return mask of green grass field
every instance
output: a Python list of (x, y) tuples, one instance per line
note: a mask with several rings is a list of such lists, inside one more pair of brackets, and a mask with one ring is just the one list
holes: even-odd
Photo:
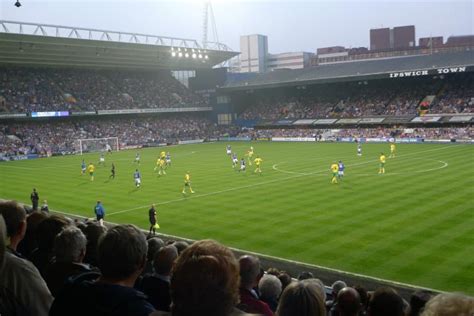
[[(378, 157), (381, 151), (389, 152), (388, 144), (364, 144), (362, 157), (357, 157), (355, 144), (311, 143), (281, 143), (257, 142), (252, 144), (256, 153), (264, 159), (262, 175), (253, 174), (253, 166), (248, 166), (246, 174), (233, 171), (230, 159), (225, 153), (225, 143), (186, 145), (168, 148), (172, 156), (172, 164), (166, 176), (159, 177), (153, 170), (160, 148), (141, 150), (142, 188), (135, 189), (133, 179), (135, 150), (106, 155), (106, 167), (97, 167), (95, 182), (80, 174), (81, 156), (73, 156), (0, 163), (0, 197), (27, 202), (32, 188), (36, 186), (41, 199), (47, 199), (51, 209), (93, 218), (93, 208), (97, 199), (102, 200), (107, 212), (106, 220), (119, 223), (133, 223), (148, 230), (148, 209), (151, 203), (157, 203), (160, 232), (193, 239), (213, 238), (229, 246), (293, 260), (435, 289), (474, 293), (474, 147), (470, 145), (397, 144), (397, 158), (387, 160), (385, 175), (378, 175)], [(330, 185), (330, 163), (340, 159), (346, 164), (346, 175), (339, 185)], [(194, 195), (181, 195), (184, 175), (187, 170), (191, 171)], [(251, 143), (231, 143), (233, 149), (242, 157)], [(117, 176), (115, 180), (108, 180), (111, 161), (116, 164)], [(86, 162), (98, 162), (99, 154), (84, 155)]]

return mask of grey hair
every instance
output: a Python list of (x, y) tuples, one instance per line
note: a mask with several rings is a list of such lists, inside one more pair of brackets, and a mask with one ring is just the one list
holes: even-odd
[(333, 283), (331, 287), (333, 292), (337, 295), (341, 289), (342, 289), (348, 286), (347, 285), (344, 281), (338, 280)]
[(323, 301), (326, 301), (326, 295), (325, 286), (323, 282), (319, 279), (315, 278), (313, 278), (304, 280), (306, 282), (311, 283), (316, 285), (319, 291), (320, 296), (322, 297)]
[(422, 316), (472, 316), (474, 313), (474, 298), (465, 295), (460, 293), (443, 293), (437, 295), (430, 300), (426, 305), (422, 314)]
[(260, 280), (258, 286), (259, 291), (261, 295), (262, 296), (266, 298), (271, 298), (278, 299), (282, 291), (282, 286), (281, 282), (276, 276), (268, 274), (265, 274)]
[(87, 242), (86, 236), (84, 234), (80, 229), (74, 226), (67, 226), (55, 237), (54, 246), (54, 251), (56, 258), (57, 262), (76, 262), (80, 261), (81, 253), (85, 254)]

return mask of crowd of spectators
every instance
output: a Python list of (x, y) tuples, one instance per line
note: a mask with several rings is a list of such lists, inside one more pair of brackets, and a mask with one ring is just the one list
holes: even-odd
[(137, 108), (163, 108), (189, 106), (202, 106), (207, 104), (204, 99), (191, 91), (170, 75), (170, 71), (162, 71), (153, 73), (119, 72), (71, 69), (52, 69), (9, 67), (0, 67), (0, 112), (15, 113), (25, 113), (41, 111), (88, 111)]
[[(314, 137), (318, 140), (329, 140), (346, 137), (365, 138), (387, 138), (391, 137), (404, 138), (474, 140), (474, 130), (473, 126), (457, 127), (424, 128), (381, 127), (367, 128), (325, 129), (244, 129), (234, 126), (219, 126), (203, 116), (187, 115), (165, 117), (121, 118), (71, 121), (41, 122), (29, 122), (8, 124), (0, 123), (0, 158), (20, 155), (35, 154), (44, 156), (55, 154), (76, 153), (80, 151), (78, 139), (94, 139), (112, 137), (117, 137), (119, 148), (150, 146), (155, 146), (163, 143), (174, 144), (180, 141), (196, 139), (208, 140), (227, 136), (248, 137), (254, 139), (277, 137)], [(88, 147), (87, 143), (82, 143), (82, 150), (105, 150), (105, 144), (96, 148)]]
[(129, 146), (156, 145), (162, 143), (176, 143), (180, 141), (192, 139), (206, 139), (225, 134), (226, 129), (215, 124), (205, 116), (193, 115), (168, 115), (164, 116), (124, 118), (113, 118), (82, 120), (45, 121), (16, 123), (0, 123), (0, 155), (7, 156), (26, 154), (71, 153), (78, 151), (78, 139), (84, 139), (114, 137), (118, 137), (120, 149)]
[(242, 119), (263, 120), (319, 118), (345, 118), (367, 116), (405, 116), (410, 115), (414, 116), (420, 114), (422, 109), (420, 105), (427, 96), (435, 100), (428, 108), (428, 113), (474, 113), (474, 82), (471, 77), (467, 76), (457, 80), (440, 80), (410, 85), (405, 84), (399, 86), (363, 84), (356, 86), (350, 84), (333, 87), (328, 86), (327, 90), (317, 87), (312, 90), (300, 90), (299, 92), (280, 95), (277, 92), (274, 96), (269, 93), (262, 95), (257, 94), (251, 99), (245, 101), (245, 106), (238, 117)]
[(367, 128), (322, 129), (246, 129), (241, 131), (238, 135), (240, 137), (249, 137), (253, 139), (257, 139), (277, 137), (311, 137), (320, 140), (327, 140), (350, 137), (355, 138), (410, 138), (431, 139), (436, 140), (441, 139), (474, 140), (474, 127), (470, 126), (464, 127), (422, 128), (387, 127)]
[(101, 226), (98, 222), (74, 220), (58, 215), (35, 211), (27, 215), (24, 207), (13, 201), (2, 201), (0, 205), (0, 306), (1, 315), (163, 315), (184, 316), (193, 315), (226, 316), (230, 315), (301, 316), (471, 316), (474, 312), (474, 298), (458, 293), (445, 293), (439, 294), (423, 290), (414, 292), (406, 301), (391, 287), (382, 287), (372, 290), (359, 285), (349, 285), (339, 279), (327, 286), (310, 272), (302, 272), (295, 281), (287, 272), (268, 267), (266, 272), (255, 255), (243, 255), (238, 258), (229, 248), (212, 240), (203, 240), (192, 243), (181, 241), (163, 240), (155, 236), (147, 236), (134, 225)]

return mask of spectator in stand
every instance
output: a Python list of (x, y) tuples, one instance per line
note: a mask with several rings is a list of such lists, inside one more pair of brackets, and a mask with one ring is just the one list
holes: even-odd
[(344, 316), (358, 316), (362, 308), (362, 305), (360, 299), (359, 293), (354, 289), (350, 287), (345, 287), (339, 291), (336, 300), (337, 302), (334, 309), (336, 313), (331, 314), (333, 315)]
[(44, 200), (40, 210), (43, 212), (49, 213), (49, 207), (47, 201), (48, 200)]
[(44, 220), (38, 225), (37, 232), (38, 248), (33, 251), (31, 255), (31, 260), (36, 267), (37, 267), (43, 277), (47, 267), (53, 258), (54, 254), (54, 242), (55, 238), (62, 230), (64, 228), (69, 225), (68, 221), (64, 216), (56, 215), (52, 215)]
[(360, 285), (355, 285), (353, 288), (358, 292), (361, 300), (361, 307), (360, 316), (365, 316), (367, 311), (369, 299), (368, 293), (366, 289)]
[(278, 280), (279, 279), (282, 285), (282, 293), (286, 287), (292, 282), (292, 278), (291, 277), (287, 272), (283, 271), (282, 270), (278, 276)]
[(37, 211), (38, 209), (39, 196), (38, 193), (35, 188), (33, 188), (33, 192), (30, 194), (30, 198), (32, 203), (32, 209), (33, 211)]
[(400, 296), (394, 289), (387, 287), (383, 287), (376, 290), (373, 294), (369, 302), (368, 315), (371, 316), (404, 316), (404, 304), (403, 300)]
[(32, 263), (22, 258), (16, 251), (16, 247), (23, 238), (26, 231), (26, 214), (22, 206), (14, 201), (7, 201), (5, 202), (0, 202), (0, 222), (1, 230), (0, 237), (2, 240), (0, 244), (5, 245), (6, 242), (5, 237), (9, 238), (9, 246), (0, 250), (2, 251), (0, 269), (0, 315), (47, 315), (53, 299), (44, 280), (42, 278), (39, 272)]
[(180, 240), (182, 241), (177, 241), (172, 244), (177, 248), (179, 254), (180, 254), (186, 249), (190, 246), (189, 245), (186, 241), (184, 241)]
[(474, 298), (469, 296), (464, 295), (459, 293), (443, 293), (437, 295), (430, 300), (426, 305), (423, 312), (422, 311), (421, 316), (470, 316), (474, 315)]
[(101, 226), (95, 222), (87, 222), (85, 227), (83, 231), (87, 239), (86, 256), (85, 254), (84, 262), (92, 266), (98, 266), (98, 260), (97, 262), (98, 252), (98, 244), (100, 239), (107, 231), (107, 227)]
[(432, 298), (432, 293), (428, 291), (421, 290), (413, 293), (410, 298), (410, 312), (408, 316), (419, 316), (423, 310), (423, 309), (428, 301)]
[(57, 296), (61, 291), (68, 278), (79, 274), (93, 271), (89, 265), (82, 263), (86, 252), (87, 239), (80, 229), (74, 226), (69, 226), (65, 228), (56, 236), (54, 244), (54, 261), (47, 266), (45, 273), (45, 280), (53, 296)]
[(157, 310), (170, 312), (171, 299), (170, 294), (170, 285), (171, 271), (175, 262), (178, 257), (178, 250), (172, 245), (168, 245), (157, 251), (154, 257), (153, 262), (155, 272), (144, 276), (139, 289), (148, 296), (148, 300)]
[(147, 243), (144, 235), (139, 229), (132, 225), (118, 225), (108, 230), (106, 234), (99, 240), (98, 265), (102, 275), (98, 280), (77, 282), (65, 288), (56, 298), (51, 308), (50, 316), (61, 315), (136, 315), (143, 316), (151, 314), (154, 310), (153, 306), (148, 303), (144, 294), (133, 289), (136, 280), (141, 273), (146, 263)]
[(323, 290), (313, 279), (306, 279), (306, 280), (294, 282), (287, 286), (287, 288), (282, 293), (277, 310), (276, 315), (281, 316), (325, 316), (326, 312), (324, 300), (325, 300)]
[(7, 232), (6, 232), (9, 243), (5, 246), (7, 246), (7, 252), (11, 253), (20, 258), (24, 258), (17, 250), (18, 246), (23, 239), (26, 233), (27, 228), (26, 213), (23, 207), (15, 201), (9, 201), (7, 202), (0, 202), (0, 215), (2, 215), (5, 221)]
[(299, 281), (307, 279), (311, 279), (315, 277), (314, 276), (311, 272), (307, 271), (302, 271), (298, 276), (298, 278), (297, 278)]
[(147, 258), (147, 262), (143, 272), (142, 275), (148, 274), (152, 274), (154, 272), (153, 263), (154, 258), (156, 253), (163, 247), (164, 247), (164, 243), (163, 240), (157, 237), (152, 237), (147, 240), (148, 246)]
[(48, 215), (42, 212), (35, 212), (27, 216), (27, 228), (24, 239), (19, 243), (17, 250), (19, 252), (27, 258), (31, 258), (31, 253), (38, 247), (37, 236), (37, 229), (40, 223), (48, 217)]
[(332, 309), (333, 306), (337, 303), (337, 299), (338, 293), (341, 289), (347, 287), (346, 283), (344, 281), (338, 280), (333, 283), (331, 287), (332, 291), (331, 295), (332, 299), (333, 300), (329, 300), (326, 302), (326, 306), (328, 311)]
[(202, 240), (194, 243), (184, 251), (178, 258), (173, 268), (170, 287), (171, 299), (172, 299), (171, 314), (175, 316), (201, 315), (212, 316), (220, 316), (241, 315), (235, 307), (239, 300), (239, 265), (232, 251), (226, 247), (212, 240)]
[(267, 303), (260, 300), (254, 289), (258, 286), (261, 269), (259, 260), (257, 257), (249, 255), (245, 255), (239, 258), (240, 272), (240, 303), (239, 308), (248, 313), (254, 313), (269, 316), (274, 315)]
[(282, 291), (282, 285), (279, 279), (275, 275), (267, 274), (260, 279), (258, 284), (258, 288), (260, 295), (260, 299), (266, 303), (267, 303), (271, 310), (275, 312), (278, 304), (278, 300)]
[(7, 231), (3, 215), (0, 214), (0, 268), (4, 266), (3, 265), (5, 260), (6, 247), (7, 241)]

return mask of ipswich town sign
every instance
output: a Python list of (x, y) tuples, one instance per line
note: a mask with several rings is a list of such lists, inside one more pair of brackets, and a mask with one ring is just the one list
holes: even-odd
[(410, 71), (396, 72), (390, 73), (389, 76), (391, 78), (414, 77), (420, 76), (435, 75), (440, 75), (444, 74), (457, 73), (466, 72), (467, 66), (462, 66), (464, 67), (450, 67), (433, 69), (419, 70)]

